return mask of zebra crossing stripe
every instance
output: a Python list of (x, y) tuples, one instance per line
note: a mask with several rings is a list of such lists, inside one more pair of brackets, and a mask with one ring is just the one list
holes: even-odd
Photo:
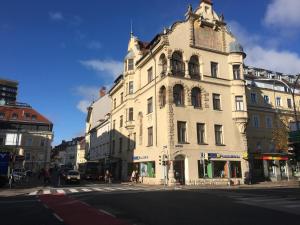
[(49, 190), (43, 190), (43, 194), (47, 195), (51, 194), (51, 191)]
[(61, 189), (55, 191), (59, 194), (65, 194), (65, 191)]
[(75, 189), (69, 189), (69, 191), (73, 193), (77, 193), (79, 191)]
[(38, 191), (35, 191), (28, 194), (31, 196), (34, 195), (37, 195)]
[(106, 188), (103, 189), (105, 190), (114, 191), (116, 189), (108, 187)]
[(92, 188), (93, 190), (98, 191), (106, 191), (100, 188)]
[(84, 188), (85, 189), (80, 189), (85, 192), (88, 192), (92, 191), (92, 190)]

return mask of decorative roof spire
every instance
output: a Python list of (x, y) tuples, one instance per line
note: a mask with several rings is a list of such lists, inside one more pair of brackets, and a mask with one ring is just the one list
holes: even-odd
[(131, 19), (131, 30), (130, 35), (132, 39), (133, 36), (133, 23)]

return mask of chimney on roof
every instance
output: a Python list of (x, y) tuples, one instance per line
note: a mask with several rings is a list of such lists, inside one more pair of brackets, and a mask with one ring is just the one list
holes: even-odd
[(212, 3), (213, 5), (212, 0), (202, 0), (202, 2), (212, 5)]
[(100, 91), (99, 92), (100, 98), (101, 98), (106, 95), (106, 87), (101, 87)]

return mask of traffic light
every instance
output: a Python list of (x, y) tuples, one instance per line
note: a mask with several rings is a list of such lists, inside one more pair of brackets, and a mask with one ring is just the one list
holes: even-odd
[(159, 165), (162, 165), (162, 157), (163, 156), (159, 155)]

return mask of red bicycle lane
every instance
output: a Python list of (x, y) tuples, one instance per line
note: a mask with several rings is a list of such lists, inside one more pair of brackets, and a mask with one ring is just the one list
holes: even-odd
[(65, 224), (70, 225), (131, 225), (131, 224), (104, 213), (78, 200), (72, 198), (65, 195), (41, 195), (39, 197), (42, 203), (52, 210), (58, 217), (62, 219)]

